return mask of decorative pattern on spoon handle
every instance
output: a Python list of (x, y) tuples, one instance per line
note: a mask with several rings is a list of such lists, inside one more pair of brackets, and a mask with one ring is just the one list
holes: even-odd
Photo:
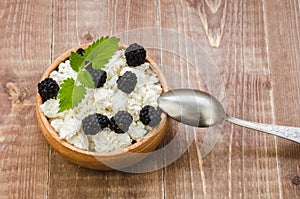
[(288, 126), (284, 126), (268, 124), (264, 124), (260, 123), (252, 122), (247, 121), (236, 118), (230, 116), (226, 116), (225, 119), (226, 120), (237, 125), (238, 125), (252, 129), (268, 133), (274, 135), (290, 140), (300, 143), (300, 128)]

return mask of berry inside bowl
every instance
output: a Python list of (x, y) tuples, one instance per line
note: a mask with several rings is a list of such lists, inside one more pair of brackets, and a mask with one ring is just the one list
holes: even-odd
[[(152, 71), (158, 80), (153, 88), (161, 88), (156, 93), (169, 91), (165, 78), (154, 61), (148, 55), (142, 59), (139, 45), (133, 44), (128, 47), (123, 45), (118, 46), (113, 56), (108, 58), (104, 64), (106, 68), (117, 57), (125, 58), (126, 48), (128, 53), (126, 57), (127, 61), (125, 68), (123, 62), (113, 65), (120, 68), (114, 68), (105, 72), (93, 69), (88, 60), (97, 60), (97, 55), (90, 50), (92, 46), (97, 52), (97, 43), (81, 45), (67, 51), (57, 58), (47, 69), (41, 79), (36, 96), (36, 114), (38, 123), (43, 134), (50, 145), (63, 156), (70, 161), (83, 167), (100, 170), (109, 170), (128, 167), (142, 160), (150, 152), (156, 149), (164, 137), (168, 123), (168, 117), (163, 113), (157, 111), (155, 105), (157, 96), (153, 96), (152, 92), (138, 85), (140, 81), (155, 81), (150, 74), (148, 78), (138, 71), (143, 71), (147, 74)], [(68, 79), (60, 67), (64, 68), (66, 63), (73, 63), (72, 68), (78, 74)], [(76, 66), (74, 62), (82, 59), (82, 55), (86, 61), (80, 61), (84, 64)], [(73, 104), (67, 107), (69, 96)], [(73, 86), (67, 85), (73, 78)], [(84, 57), (84, 52), (88, 52), (90, 56)], [(129, 52), (129, 47), (134, 49), (134, 53)], [(144, 103), (136, 104), (140, 98)], [(144, 58), (145, 64), (138, 62)], [(85, 95), (78, 99), (84, 90)], [(78, 109), (83, 103), (85, 108)], [(148, 69), (142, 70), (140, 66)], [(92, 81), (94, 88), (90, 87)], [(87, 78), (83, 78), (87, 75), (91, 75)]]

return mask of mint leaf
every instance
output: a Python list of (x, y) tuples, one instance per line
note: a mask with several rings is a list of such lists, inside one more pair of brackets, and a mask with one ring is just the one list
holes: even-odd
[(82, 86), (76, 86), (73, 88), (72, 97), (72, 108), (76, 107), (82, 100), (84, 97), (86, 93), (86, 89)]
[(78, 74), (77, 79), (85, 86), (89, 88), (94, 88), (94, 83), (92, 77), (88, 71), (86, 70), (81, 70)]
[(106, 37), (102, 37), (94, 42), (90, 45), (88, 47), (85, 51), (84, 56), (86, 57), (91, 51), (95, 49), (95, 47), (105, 40), (106, 40), (110, 37), (107, 36)]
[[(90, 88), (94, 88), (94, 83), (92, 78), (89, 72), (85, 68), (90, 64), (92, 64), (92, 67), (97, 70), (103, 68), (104, 66), (114, 54), (116, 51), (118, 46), (119, 38), (105, 36), (107, 37), (102, 37), (90, 45), (85, 51), (84, 55), (82, 56), (75, 52), (71, 52), (70, 57), (70, 64), (72, 69), (77, 72), (77, 79), (75, 80), (71, 78), (66, 79), (60, 86), (60, 89), (58, 94), (59, 104), (59, 112), (60, 112), (76, 107), (82, 100), (86, 94), (86, 87)], [(82, 85), (78, 85), (79, 81)]]
[(70, 59), (70, 64), (71, 66), (74, 71), (78, 72), (79, 70), (83, 65), (85, 58), (77, 53), (75, 52), (71, 52)]
[(58, 93), (59, 103), (59, 112), (61, 112), (68, 109), (72, 108), (72, 100), (71, 98), (72, 94), (75, 84), (75, 80), (71, 78), (69, 78), (65, 80), (64, 81), (60, 86), (60, 89)]
[(60, 86), (60, 89), (58, 93), (59, 103), (59, 112), (62, 112), (69, 109), (73, 108), (79, 104), (82, 100), (84, 97), (86, 93), (85, 88), (82, 86), (76, 86), (75, 84), (75, 80), (71, 78), (67, 78)]
[(84, 55), (87, 58), (85, 59), (92, 62), (92, 65), (95, 70), (103, 68), (105, 64), (106, 64), (113, 55), (117, 49), (118, 45), (118, 43), (120, 39), (115, 37), (102, 37), (91, 45), (86, 51)]

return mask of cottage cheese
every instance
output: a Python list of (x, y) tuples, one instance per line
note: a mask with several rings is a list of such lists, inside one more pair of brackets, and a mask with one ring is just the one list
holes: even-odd
[[(103, 87), (95, 89), (87, 89), (87, 93), (84, 99), (73, 109), (59, 113), (59, 102), (56, 98), (48, 100), (39, 107), (49, 119), (51, 125), (58, 133), (60, 138), (63, 139), (81, 149), (102, 152), (109, 152), (123, 149), (131, 145), (133, 140), (137, 141), (147, 134), (151, 128), (142, 124), (139, 120), (139, 112), (145, 104), (157, 107), (157, 98), (163, 92), (157, 76), (147, 62), (137, 67), (128, 67), (125, 59), (124, 50), (118, 50), (106, 65), (103, 70), (107, 71), (107, 80)], [(130, 113), (133, 117), (133, 122), (130, 126), (128, 132), (122, 134), (118, 134), (112, 131), (107, 127), (95, 135), (87, 135), (83, 132), (82, 125), (82, 119), (91, 114), (96, 113), (100, 113), (109, 117), (114, 116), (119, 110), (124, 110)], [(136, 74), (138, 82), (133, 92), (129, 94), (124, 93), (117, 88), (116, 82), (119, 76), (124, 74), (127, 70)], [(60, 64), (57, 71), (53, 71), (50, 75), (59, 85), (66, 79), (70, 77), (76, 79), (77, 74), (70, 66), (69, 60)]]

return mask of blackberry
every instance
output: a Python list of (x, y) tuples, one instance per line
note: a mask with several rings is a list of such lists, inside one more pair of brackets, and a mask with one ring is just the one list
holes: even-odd
[(157, 125), (158, 125), (161, 120), (161, 117), (159, 111), (156, 110), (153, 106), (147, 105), (141, 109), (139, 116), (140, 117), (140, 121), (145, 125), (150, 125), (148, 126), (153, 127)]
[(132, 138), (131, 144), (133, 144), (137, 143), (137, 141), (133, 139)]
[(44, 80), (39, 83), (38, 84), (38, 92), (42, 98), (43, 103), (44, 102), (47, 101), (47, 100), (52, 98), (56, 98), (59, 90), (59, 86), (57, 82), (51, 78), (45, 78)]
[(128, 94), (132, 92), (134, 90), (137, 83), (137, 76), (133, 72), (127, 71), (122, 75), (124, 76), (120, 76), (118, 80), (117, 81), (117, 88), (124, 92)]
[(133, 117), (128, 112), (124, 111), (118, 111), (110, 120), (110, 129), (116, 132), (117, 133), (121, 134), (127, 132), (133, 120)]
[(92, 63), (90, 63), (86, 68), (87, 71), (91, 74), (94, 84), (95, 88), (99, 88), (103, 86), (105, 83), (107, 78), (107, 74), (106, 71), (102, 70), (101, 69), (97, 70), (92, 67)]
[(146, 54), (146, 50), (140, 45), (136, 43), (132, 43), (134, 44), (130, 44), (129, 46), (125, 51), (125, 55), (127, 63), (130, 66), (138, 66), (144, 63), (145, 62)]
[(110, 122), (108, 117), (104, 115), (100, 114), (97, 114), (98, 122), (99, 122), (102, 129), (106, 128), (106, 126), (107, 128)]
[(84, 55), (85, 51), (83, 48), (78, 48), (76, 52), (77, 53), (82, 56)]
[(89, 115), (82, 120), (82, 124), (84, 133), (88, 135), (94, 135), (96, 134), (103, 129), (108, 126), (109, 122), (109, 120), (107, 116), (101, 114), (95, 113)]

